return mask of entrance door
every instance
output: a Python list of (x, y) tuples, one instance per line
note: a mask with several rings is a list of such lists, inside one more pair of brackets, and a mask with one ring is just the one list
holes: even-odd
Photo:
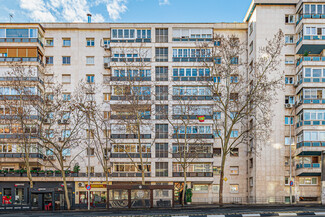
[(31, 196), (31, 208), (34, 210), (39, 210), (39, 197), (38, 199), (39, 194), (32, 193)]

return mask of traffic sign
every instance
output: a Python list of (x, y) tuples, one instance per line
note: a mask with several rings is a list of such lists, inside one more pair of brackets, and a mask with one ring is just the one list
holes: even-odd
[(293, 186), (294, 182), (293, 184), (293, 181), (290, 181), (290, 186)]
[(89, 190), (91, 190), (91, 185), (87, 185), (86, 189)]

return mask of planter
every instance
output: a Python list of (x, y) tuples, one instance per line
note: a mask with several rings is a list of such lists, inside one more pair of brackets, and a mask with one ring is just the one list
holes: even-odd
[(17, 177), (21, 175), (17, 173), (16, 173), (7, 173), (6, 176), (9, 177)]
[(37, 177), (39, 175), (36, 173), (31, 173), (32, 178), (33, 177)]
[(22, 178), (23, 177), (27, 177), (27, 173), (21, 173)]
[(0, 173), (0, 177), (4, 177), (5, 175), (5, 173)]
[(71, 173), (71, 175), (70, 173), (71, 177), (78, 177), (78, 173)]
[(61, 173), (55, 173), (55, 177), (61, 177), (62, 176)]
[(53, 173), (45, 173), (47, 177), (53, 177)]
[(38, 176), (41, 177), (45, 177), (45, 173), (38, 173)]

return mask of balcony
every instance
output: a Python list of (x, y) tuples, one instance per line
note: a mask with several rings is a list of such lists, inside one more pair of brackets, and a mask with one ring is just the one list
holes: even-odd
[(296, 144), (296, 148), (299, 149), (297, 148), (310, 147), (325, 147), (325, 142), (313, 141), (310, 141), (306, 142), (301, 142)]
[(213, 96), (172, 96), (172, 99), (175, 100), (190, 100), (192, 101), (197, 100), (201, 101), (199, 100), (203, 101), (208, 100), (213, 100)]
[(124, 101), (128, 101), (137, 100), (141, 101), (142, 100), (151, 100), (151, 96), (137, 96), (139, 97), (131, 96), (111, 96), (111, 101), (116, 101), (114, 100), (120, 101), (118, 100)]
[[(111, 158), (140, 158), (140, 154), (138, 153), (111, 153)], [(142, 158), (151, 158), (151, 153), (143, 153), (142, 156)]]
[[(212, 139), (214, 138), (213, 134), (187, 134), (186, 137), (187, 135), (187, 139)], [(185, 139), (185, 134), (173, 134), (172, 138), (175, 139)]]
[[(111, 137), (113, 139), (136, 139), (138, 138), (137, 134), (112, 134)], [(151, 134), (141, 134), (140, 137), (142, 139), (151, 139)]]
[[(187, 172), (187, 177), (213, 177), (213, 173), (211, 172)], [(173, 177), (182, 177), (184, 176), (184, 172), (173, 172)]]
[(38, 43), (42, 46), (40, 47), (44, 47), (43, 43), (37, 38), (0, 38), (0, 43), (6, 42), (7, 43)]
[(325, 99), (303, 99), (296, 103), (296, 107), (297, 107), (303, 104), (325, 104)]
[(212, 58), (210, 57), (173, 57), (173, 62), (212, 62)]
[(325, 121), (321, 121), (317, 120), (318, 121), (313, 120), (315, 121), (301, 121), (296, 124), (297, 128), (301, 127), (302, 126), (318, 126), (325, 125)]
[(139, 38), (135, 39), (113, 39), (112, 38), (111, 43), (151, 43), (151, 38)]
[[(23, 158), (25, 154), (21, 153), (0, 153), (0, 158)], [(35, 153), (30, 153), (29, 156), (31, 158), (36, 158), (43, 159), (44, 157), (44, 155), (43, 154)]]
[(111, 79), (111, 81), (151, 81), (151, 77), (122, 77), (112, 76)]
[(151, 62), (151, 58), (131, 58), (125, 57), (127, 58), (113, 58), (111, 59), (113, 63), (114, 62), (123, 62), (121, 63), (128, 62)]
[[(111, 119), (114, 120), (136, 120), (137, 116), (136, 118), (136, 115), (111, 115)], [(151, 115), (143, 115), (139, 118), (146, 120), (150, 120), (151, 119)]]
[(212, 41), (212, 38), (188, 38), (182, 37), (184, 38), (173, 38), (172, 41), (175, 42), (208, 42)]
[[(213, 154), (211, 153), (187, 153), (186, 156), (188, 158), (212, 158), (213, 156)], [(172, 156), (174, 158), (179, 158), (184, 156), (182, 153), (182, 155), (178, 153), (173, 153)]]
[[(172, 118), (175, 119), (184, 119), (188, 120), (186, 119), (194, 120), (198, 118), (197, 116), (199, 115), (172, 115)], [(207, 120), (212, 120), (213, 118), (213, 116), (211, 115), (204, 115), (204, 118)]]
[(307, 52), (310, 54), (320, 54), (325, 48), (325, 35), (305, 35), (301, 37), (300, 37), (296, 44), (297, 55), (298, 54), (303, 54)]
[(325, 57), (321, 56), (305, 56), (303, 57), (298, 59), (296, 65), (297, 66), (299, 66), (301, 63), (306, 62), (318, 62), (324, 64), (325, 64)]
[(41, 82), (39, 83), (44, 84), (43, 80), (37, 77), (21, 77), (23, 78), (19, 77), (0, 77), (0, 81), (32, 81)]
[[(142, 173), (128, 172), (113, 172), (111, 177), (142, 177)], [(145, 177), (150, 177), (151, 175), (151, 173), (150, 172), (146, 172), (145, 175)]]
[(303, 19), (323, 19), (325, 18), (325, 14), (310, 14), (304, 13), (306, 14), (299, 14), (296, 24), (297, 26), (301, 21)]
[(43, 66), (44, 68), (44, 64), (40, 58), (36, 57), (0, 57), (0, 63), (3, 62), (37, 62)]
[(311, 164), (298, 164), (296, 165), (296, 169), (307, 168), (320, 168), (320, 163), (313, 163)]
[(29, 120), (41, 120), (41, 117), (37, 115), (26, 115), (22, 117), (23, 116), (15, 115), (0, 115), (0, 120), (22, 120), (20, 119)]
[(213, 81), (213, 78), (211, 77), (205, 77), (201, 76), (197, 77), (185, 77), (177, 76), (173, 76), (173, 81)]

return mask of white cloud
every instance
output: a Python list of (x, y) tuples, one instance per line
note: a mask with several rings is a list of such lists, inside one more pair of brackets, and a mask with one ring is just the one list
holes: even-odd
[(43, 0), (20, 0), (20, 7), (23, 9), (28, 11), (29, 13), (29, 17), (35, 21), (40, 22), (55, 22), (56, 20), (56, 19), (48, 9), (47, 9)]
[[(125, 13), (127, 10), (127, 0), (20, 0), (20, 7), (27, 15), (31, 20), (39, 22), (53, 22), (57, 21), (62, 22), (83, 22), (87, 21), (87, 13), (91, 13), (91, 7), (101, 5), (105, 6), (108, 14), (109, 18), (114, 21), (121, 18), (121, 14)], [(91, 19), (95, 22), (105, 22), (105, 18), (102, 14), (94, 13)]]
[(163, 5), (169, 5), (170, 4), (169, 0), (159, 0), (159, 4), (160, 6)]
[(121, 14), (125, 12), (126, 12), (127, 8), (126, 3), (128, 2), (125, 0), (106, 0), (106, 8), (110, 18), (113, 20), (116, 20), (121, 18)]

